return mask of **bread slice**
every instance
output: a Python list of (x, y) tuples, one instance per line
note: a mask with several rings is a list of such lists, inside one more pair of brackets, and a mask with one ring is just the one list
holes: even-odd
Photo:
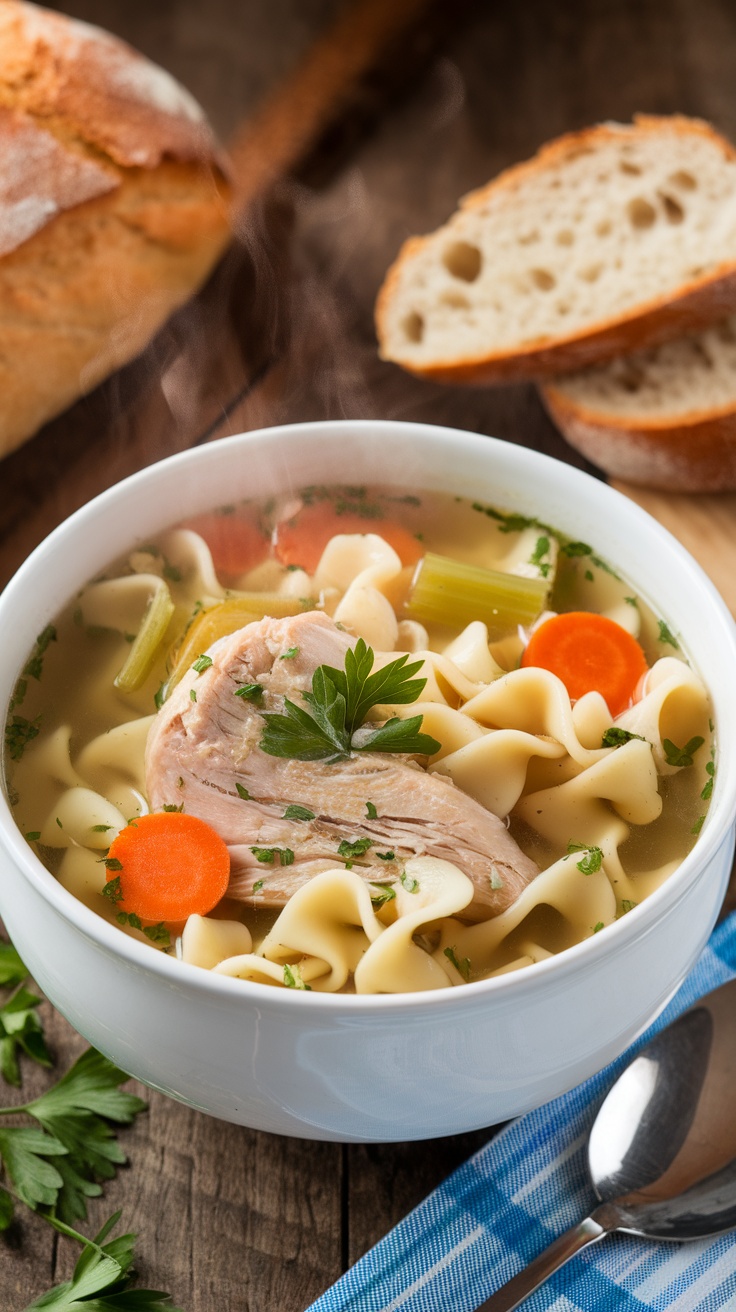
[(574, 369), (695, 329), (736, 308), (736, 151), (707, 123), (683, 117), (639, 117), (630, 125), (604, 124), (565, 136), (542, 148), (533, 159), (510, 169), (465, 199), (449, 223), (431, 235), (407, 240), (377, 296), (376, 319), (381, 356), (417, 374), (450, 383), (486, 383), (544, 377)]
[(116, 369), (137, 355), (176, 307), (200, 287), (230, 240), (230, 187), (222, 154), (199, 105), (169, 74), (103, 30), (20, 0), (0, 0), (0, 319), (3, 325), (0, 358), (0, 458)]
[(736, 315), (722, 320), (699, 333), (624, 356), (605, 364), (555, 379), (540, 389), (551, 418), (569, 442), (610, 476), (662, 490), (693, 492), (736, 490)]

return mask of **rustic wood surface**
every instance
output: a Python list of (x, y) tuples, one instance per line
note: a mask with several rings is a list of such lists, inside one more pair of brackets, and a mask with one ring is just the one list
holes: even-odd
[[(48, 530), (84, 501), (128, 472), (194, 443), (262, 424), (326, 417), (390, 417), (445, 423), (526, 444), (586, 468), (553, 429), (531, 387), (468, 391), (420, 383), (376, 359), (371, 306), (385, 269), (405, 235), (430, 229), (448, 216), (458, 197), (562, 131), (642, 111), (699, 114), (736, 139), (733, 53), (736, 48), (736, 10), (729, 0), (582, 0), (436, 5), (411, 2), (412, 22), (363, 62), (350, 54), (354, 93), (332, 64), (337, 113), (319, 78), (306, 79), (318, 99), (308, 132), (280, 157), (292, 172), (242, 213), (236, 246), (202, 294), (171, 321), (144, 356), (3, 462), (0, 507), (0, 587)], [(148, 1113), (122, 1139), (131, 1162), (90, 1211), (92, 1222), (121, 1206), (126, 1226), (139, 1232), (143, 1283), (169, 1291), (186, 1312), (300, 1312), (492, 1132), (492, 1128), (428, 1143), (345, 1147), (288, 1140), (213, 1121), (153, 1093)], [(225, 140), (244, 144), (264, 102), (283, 107), (293, 68), (346, 12), (339, 0), (159, 0), (64, 0), (57, 8), (109, 28), (170, 69), (199, 97)], [(674, 499), (629, 490), (695, 551), (736, 609), (735, 497)], [(76, 1250), (27, 1214), (0, 1240), (0, 1309), (16, 1312), (70, 1271)], [(43, 1013), (61, 1070), (85, 1045), (47, 1005)], [(41, 1092), (49, 1076), (25, 1066), (23, 1098)]]

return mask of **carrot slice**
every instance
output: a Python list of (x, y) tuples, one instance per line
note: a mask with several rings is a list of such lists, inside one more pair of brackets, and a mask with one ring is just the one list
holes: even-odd
[(648, 668), (647, 660), (640, 645), (630, 633), (610, 618), (592, 612), (569, 612), (557, 615), (545, 621), (533, 633), (523, 653), (521, 664), (525, 667), (540, 667), (555, 673), (565, 685), (572, 700), (577, 700), (589, 691), (597, 691), (602, 694), (614, 718), (631, 704), (639, 681)]
[(155, 812), (139, 817), (120, 832), (110, 846), (106, 862), (110, 879), (119, 879), (120, 898), (116, 900), (117, 909), (136, 914), (144, 921), (181, 921), (193, 914), (205, 915), (220, 901), (228, 887), (230, 868), (229, 851), (223, 839), (209, 824), (195, 816), (179, 812)]
[(247, 514), (235, 510), (229, 513), (221, 512), (206, 513), (188, 521), (182, 526), (201, 534), (210, 549), (216, 574), (237, 577), (263, 561), (269, 553), (269, 543), (260, 528)]
[(323, 551), (330, 539), (337, 534), (359, 534), (374, 533), (380, 536), (394, 548), (405, 566), (416, 564), (424, 553), (423, 547), (410, 530), (398, 523), (352, 512), (338, 513), (332, 502), (320, 501), (304, 506), (292, 519), (279, 522), (274, 533), (274, 548), (277, 559), (284, 565), (301, 567), (311, 574), (315, 572)]

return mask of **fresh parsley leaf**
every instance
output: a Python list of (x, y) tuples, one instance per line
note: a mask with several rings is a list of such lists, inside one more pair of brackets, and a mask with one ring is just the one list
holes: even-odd
[(440, 750), (441, 744), (430, 735), (418, 732), (423, 720), (422, 715), (405, 718), (393, 717), (353, 746), (355, 750), (427, 755), (431, 756)]
[(367, 715), (376, 704), (406, 704), (417, 700), (427, 681), (411, 677), (421, 668), (421, 661), (408, 664), (407, 653), (373, 673), (374, 653), (360, 638), (353, 649), (347, 650), (344, 671), (324, 665), (315, 669), (311, 690), (303, 694), (308, 710), (285, 698), (283, 714), (268, 713), (264, 717), (266, 724), (259, 747), (268, 754), (302, 760), (335, 760), (359, 749), (432, 755), (441, 745), (428, 735), (417, 733), (422, 721), (421, 715), (404, 720), (394, 717), (381, 726), (356, 736)]
[(396, 890), (391, 884), (385, 883), (371, 882), (370, 887), (379, 890), (379, 893), (371, 895), (371, 902), (374, 908), (377, 909), (396, 898)]
[(43, 1028), (36, 1011), (42, 999), (21, 984), (0, 1009), (0, 1072), (7, 1083), (19, 1087), (21, 1083), (19, 1060), (19, 1052), (23, 1052), (29, 1057), (43, 1066), (51, 1066), (52, 1062), (44, 1039)]
[(670, 645), (675, 649), (679, 649), (679, 643), (667, 625), (663, 620), (658, 620), (659, 634), (659, 642)]
[(373, 844), (372, 840), (364, 837), (353, 841), (346, 840), (342, 840), (338, 847), (338, 855), (347, 858), (354, 858), (364, 855)]
[(106, 897), (114, 906), (116, 904), (123, 899), (123, 894), (121, 886), (120, 876), (116, 875), (113, 879), (106, 882), (102, 890), (102, 896)]
[(576, 863), (577, 867), (583, 874), (588, 875), (595, 873), (601, 869), (603, 857), (603, 853), (601, 848), (597, 846), (590, 846), (584, 843), (570, 842), (568, 845), (568, 853), (580, 852), (584, 851), (588, 854)]
[(391, 861), (395, 860), (395, 853), (392, 849), (382, 853), (378, 852), (374, 853), (379, 860), (386, 861)]
[(43, 1294), (25, 1308), (23, 1312), (182, 1312), (182, 1308), (174, 1307), (169, 1295), (163, 1292), (135, 1287), (134, 1256), (135, 1234), (125, 1234), (105, 1242), (121, 1216), (119, 1212), (112, 1215), (92, 1241), (79, 1237), (85, 1245), (75, 1267), (71, 1280), (66, 1281)]
[(601, 744), (602, 747), (618, 747), (633, 739), (637, 739), (643, 741), (647, 741), (643, 736), (626, 730), (616, 726), (611, 726), (603, 733)]
[(444, 954), (466, 982), (470, 979), (471, 965), (469, 958), (458, 959), (455, 949), (451, 946), (444, 949)]
[(293, 646), (280, 655), (280, 660), (287, 660), (294, 659), (298, 654), (299, 650), (299, 646)]
[(302, 978), (301, 971), (298, 965), (292, 966), (285, 964), (283, 969), (284, 977), (284, 983), (286, 987), (306, 991), (311, 991), (311, 986), (306, 983)]
[(28, 743), (34, 739), (40, 731), (40, 715), (31, 721), (25, 717), (14, 715), (7, 722), (5, 732), (5, 742), (8, 754), (12, 760), (17, 761), (21, 759)]
[(250, 850), (256, 857), (259, 862), (266, 864), (274, 864), (277, 856), (281, 866), (288, 866), (294, 863), (295, 856), (294, 851), (287, 847), (283, 848), (275, 847), (263, 847), (251, 846)]
[(261, 878), (254, 883), (252, 889), (253, 894), (254, 893), (258, 892), (263, 888), (265, 880)]
[(666, 760), (669, 765), (680, 767), (692, 766), (694, 753), (702, 746), (705, 740), (700, 736), (694, 736), (682, 747), (678, 747), (669, 739), (663, 739), (662, 744)]
[(6, 1174), (19, 1199), (34, 1210), (40, 1206), (55, 1207), (64, 1182), (60, 1174), (47, 1158), (67, 1156), (67, 1148), (56, 1138), (35, 1126), (0, 1126), (0, 1154)]
[(262, 699), (264, 691), (263, 686), (258, 683), (248, 683), (235, 690), (234, 695), (248, 701), (258, 701)]
[(236, 781), (235, 785), (238, 796), (243, 800), (250, 800), (250, 794), (246, 787), (238, 781)]
[(199, 674), (201, 674), (212, 666), (213, 662), (212, 658), (205, 653), (199, 655), (193, 664), (192, 669)]
[(366, 801), (366, 818), (371, 819), (377, 819), (378, 815), (377, 810), (373, 802), (369, 801)]
[(120, 1089), (119, 1085), (127, 1079), (127, 1075), (94, 1049), (88, 1049), (56, 1084), (22, 1109), (36, 1120), (52, 1141), (61, 1145), (65, 1156), (55, 1169), (62, 1179), (55, 1198), (50, 1201), (60, 1219), (69, 1224), (86, 1215), (85, 1198), (100, 1192), (97, 1181), (114, 1178), (117, 1167), (127, 1160), (115, 1137), (114, 1125), (130, 1124), (146, 1104), (139, 1098)]
[(289, 804), (284, 813), (283, 818), (293, 820), (310, 821), (316, 818), (315, 814), (311, 809), (295, 804)]
[(27, 977), (29, 972), (12, 943), (0, 942), (0, 986), (7, 987), (22, 983)]

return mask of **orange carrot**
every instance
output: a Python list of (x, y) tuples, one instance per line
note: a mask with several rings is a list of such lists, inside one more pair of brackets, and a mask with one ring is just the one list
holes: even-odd
[(227, 890), (230, 868), (229, 851), (224, 841), (212, 827), (198, 817), (180, 812), (155, 812), (139, 817), (120, 832), (110, 845), (106, 865), (110, 881), (118, 881), (113, 899), (118, 910), (134, 913), (143, 920), (154, 922), (180, 922), (193, 914), (206, 915), (221, 899)]
[(333, 503), (325, 500), (306, 505), (292, 519), (283, 521), (277, 525), (274, 536), (274, 548), (277, 559), (284, 565), (301, 567), (311, 574), (315, 571), (323, 551), (329, 540), (337, 534), (360, 534), (373, 533), (379, 535), (393, 547), (404, 565), (416, 564), (424, 553), (423, 547), (410, 530), (396, 522), (349, 511), (338, 513)]
[(200, 515), (182, 525), (200, 534), (205, 540), (211, 552), (216, 573), (233, 578), (239, 576), (264, 560), (269, 553), (269, 542), (260, 528), (246, 512), (237, 509), (230, 512), (214, 512)]
[(588, 612), (570, 612), (557, 615), (545, 621), (534, 631), (523, 653), (521, 664), (525, 667), (540, 667), (551, 671), (562, 679), (573, 702), (594, 689), (602, 694), (613, 717), (617, 716), (631, 704), (639, 681), (648, 669), (646, 658), (640, 645), (628, 631), (606, 616)]

